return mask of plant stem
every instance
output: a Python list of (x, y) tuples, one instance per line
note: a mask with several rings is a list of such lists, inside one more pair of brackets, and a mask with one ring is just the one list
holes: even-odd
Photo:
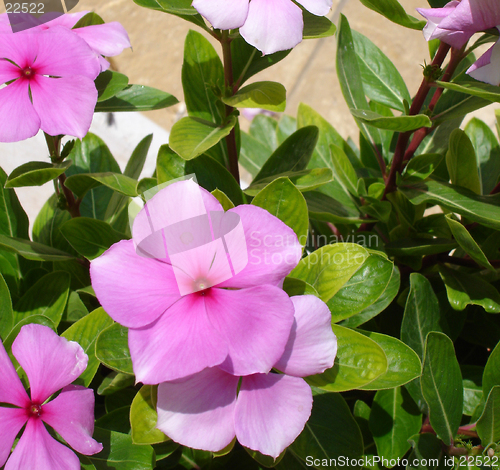
[[(222, 36), (220, 40), (223, 53), (224, 77), (226, 90), (230, 91), (231, 95), (235, 94), (237, 90), (237, 86), (234, 85), (233, 70), (231, 52), (231, 43), (232, 39), (229, 36), (229, 31), (222, 31)], [(236, 180), (239, 185), (240, 179), (238, 163), (238, 154), (236, 142), (236, 131), (234, 127), (226, 138), (226, 142), (228, 151), (229, 165), (229, 170)], [(234, 112), (234, 108), (225, 104), (226, 118), (230, 116)]]

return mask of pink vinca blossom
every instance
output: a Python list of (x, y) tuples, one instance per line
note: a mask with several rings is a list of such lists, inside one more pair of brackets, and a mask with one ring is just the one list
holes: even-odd
[[(202, 15), (209, 20), (213, 27), (224, 30), (239, 28), (242, 36), (247, 42), (265, 54), (271, 54), (278, 51), (290, 49), (294, 47), (302, 41), (303, 27), (303, 18), (301, 9), (290, 0), (193, 0), (193, 7)], [(332, 0), (297, 0), (301, 5), (312, 14), (322, 17), (328, 13), (332, 5)]]
[[(188, 180), (174, 183), (159, 191), (136, 216), (133, 227), (133, 240), (120, 241), (91, 263), (92, 285), (101, 304), (114, 320), (129, 328), (128, 339), (136, 380), (148, 384), (155, 384), (188, 376), (209, 367), (218, 366), (230, 374), (245, 375), (269, 371), (283, 353), (293, 322), (293, 303), (280, 287), (284, 278), (300, 260), (302, 249), (294, 232), (278, 219), (263, 209), (249, 205), (241, 205), (225, 213), (216, 198), (192, 181)], [(171, 244), (165, 251), (164, 244)]]
[[(94, 426), (94, 395), (92, 390), (81, 386), (70, 385), (86, 369), (88, 358), (79, 344), (60, 337), (48, 327), (35, 324), (29, 324), (22, 327), (12, 346), (12, 352), (29, 379), (31, 399), (27, 394), (2, 343), (0, 341), (0, 403), (7, 403), (15, 407), (0, 407), (0, 467), (5, 464), (5, 470), (80, 470), (79, 458), (70, 449), (54, 439), (47, 430), (44, 423), (50, 426), (77, 452), (87, 455), (92, 455), (102, 450), (102, 445), (92, 438)], [(16, 436), (26, 423), (26, 427), (10, 458), (8, 458)], [(47, 401), (51, 396), (62, 388), (61, 393), (51, 401)]]
[(294, 441), (303, 429), (310, 415), (312, 404), (311, 388), (301, 377), (321, 373), (333, 366), (337, 348), (337, 342), (331, 327), (331, 315), (327, 306), (318, 297), (308, 296), (291, 297), (295, 310), (295, 320), (284, 353), (274, 366), (285, 374), (255, 374), (241, 378), (241, 386), (237, 393), (239, 377), (227, 373), (218, 367), (207, 369), (184, 379), (160, 384), (158, 388), (158, 428), (175, 441), (193, 448), (214, 451), (219, 451), (228, 445), (235, 436), (242, 445), (275, 458)]
[[(114, 22), (97, 25), (93, 25), (72, 29), (82, 17), (89, 13), (87, 10), (82, 12), (66, 14), (58, 16), (53, 20), (41, 24), (30, 14), (23, 15), (23, 19), (27, 22), (32, 23), (31, 28), (44, 31), (59, 26), (63, 27), (70, 30), (75, 34), (85, 40), (90, 47), (96, 54), (99, 58), (101, 65), (101, 71), (107, 70), (111, 64), (102, 57), (112, 57), (118, 55), (125, 49), (131, 47), (130, 41), (127, 33), (123, 26), (118, 22)], [(12, 32), (7, 13), (0, 15), (0, 32)]]
[(97, 93), (94, 80), (100, 72), (99, 60), (84, 40), (61, 26), (42, 32), (0, 33), (0, 84), (6, 84), (0, 91), (0, 142), (16, 142), (33, 136), (41, 129), (49, 135), (66, 134), (83, 138), (89, 129), (97, 99)]

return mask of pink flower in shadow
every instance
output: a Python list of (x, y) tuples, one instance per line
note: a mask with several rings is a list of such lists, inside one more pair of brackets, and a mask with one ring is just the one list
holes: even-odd
[[(41, 469), (46, 470), (80, 470), (79, 458), (68, 448), (51, 437), (44, 424), (48, 424), (77, 452), (88, 455), (102, 451), (102, 445), (92, 438), (94, 426), (94, 396), (93, 391), (82, 386), (70, 385), (86, 369), (88, 357), (77, 343), (61, 338), (48, 327), (35, 324), (29, 324), (22, 327), (12, 346), (12, 352), (28, 377), (31, 397), (28, 396), (1, 341), (0, 344), (0, 403), (7, 403), (15, 407), (0, 406), (0, 467), (6, 463), (5, 470)], [(24, 425), (27, 425), (10, 458), (8, 459), (15, 438)], [(51, 401), (47, 401), (51, 396), (62, 388), (60, 394)]]

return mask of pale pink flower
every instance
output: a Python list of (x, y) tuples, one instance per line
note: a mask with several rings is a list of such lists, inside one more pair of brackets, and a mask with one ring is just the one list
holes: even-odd
[(0, 142), (16, 142), (33, 136), (41, 129), (49, 135), (65, 134), (83, 138), (89, 129), (97, 99), (97, 92), (94, 81), (100, 71), (100, 66), (95, 54), (81, 38), (61, 26), (42, 32), (0, 33), (0, 84), (6, 84), (0, 91)]
[[(193, 0), (193, 7), (209, 21), (214, 28), (225, 30), (240, 28), (240, 33), (247, 42), (265, 54), (271, 54), (277, 51), (291, 49), (302, 41), (303, 29), (303, 18), (301, 9), (290, 0)], [(301, 5), (312, 14), (322, 17), (328, 13), (332, 5), (332, 0), (297, 0)]]
[[(293, 304), (280, 286), (284, 278), (300, 260), (302, 249), (294, 232), (278, 219), (259, 207), (242, 205), (228, 211), (223, 219), (235, 217), (242, 222), (228, 236), (210, 235), (217, 232), (223, 210), (216, 198), (190, 180), (174, 183), (158, 192), (134, 220), (133, 240), (120, 241), (91, 263), (92, 285), (102, 306), (114, 320), (129, 328), (128, 341), (136, 379), (143, 383), (154, 384), (187, 376), (216, 365), (231, 374), (246, 375), (269, 371), (283, 353), (293, 322)], [(193, 249), (181, 252), (164, 250), (166, 239), (186, 223), (185, 234), (180, 233), (179, 240)], [(199, 229), (205, 224), (209, 232)]]
[(477, 80), (493, 85), (500, 86), (500, 39), (467, 70), (467, 74), (468, 74)]
[(331, 314), (326, 304), (316, 297), (308, 295), (292, 297), (295, 310), (295, 320), (283, 356), (275, 363), (275, 368), (285, 373), (256, 374), (242, 377), (239, 392), (237, 390), (240, 377), (229, 374), (217, 367), (210, 368), (186, 378), (160, 384), (158, 388), (158, 420), (157, 427), (175, 441), (193, 448), (214, 451), (222, 450), (236, 437), (243, 446), (275, 458), (294, 441), (303, 429), (310, 415), (312, 404), (312, 395), (310, 387), (301, 377), (322, 373), (333, 365), (337, 349), (337, 343), (331, 327)]
[[(77, 452), (88, 455), (102, 451), (102, 445), (92, 438), (94, 426), (94, 392), (82, 386), (70, 385), (86, 369), (88, 358), (79, 344), (60, 337), (48, 327), (36, 324), (29, 324), (22, 327), (12, 346), (12, 353), (28, 377), (31, 397), (28, 396), (1, 341), (0, 344), (0, 403), (10, 404), (15, 407), (0, 407), (0, 467), (5, 464), (5, 470), (80, 470), (79, 458), (67, 447), (54, 439), (47, 430), (44, 423), (51, 427)], [(26, 423), (26, 427), (10, 458), (8, 458), (16, 436)], [(51, 396), (62, 388), (61, 393), (51, 401), (47, 401)]]

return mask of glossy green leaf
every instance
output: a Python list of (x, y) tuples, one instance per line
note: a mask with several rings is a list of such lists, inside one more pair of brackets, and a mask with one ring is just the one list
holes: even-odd
[(464, 415), (470, 416), (474, 415), (474, 411), (480, 403), (483, 397), (482, 380), (482, 376), (485, 368), (479, 366), (461, 365), (462, 377), (463, 377), (464, 399), (464, 410), (463, 408)]
[(371, 126), (381, 129), (403, 132), (413, 131), (422, 127), (432, 127), (432, 122), (428, 116), (423, 114), (408, 116), (407, 115), (390, 117), (384, 116), (369, 110), (359, 109), (351, 109), (351, 114), (359, 121)]
[(10, 293), (7, 285), (1, 273), (0, 274), (0, 313), (1, 311), (0, 320), (0, 338), (5, 339), (8, 335), (14, 326), (14, 316), (11, 299)]
[(28, 317), (36, 315), (42, 315), (48, 318), (57, 326), (61, 320), (69, 295), (69, 287), (70, 280), (68, 274), (60, 271), (47, 274), (40, 279), (33, 285), (26, 292), (14, 306), (14, 324)]
[(475, 96), (493, 102), (500, 102), (500, 92), (497, 86), (491, 85), (474, 80), (474, 81), (449, 82), (435, 81), (440, 87), (469, 95)]
[(312, 295), (319, 296), (316, 290), (309, 284), (302, 280), (294, 278), (290, 276), (285, 278), (283, 285), (283, 289), (289, 296), (302, 295)]
[(116, 323), (101, 332), (97, 339), (96, 346), (96, 356), (98, 360), (113, 370), (129, 374), (133, 374), (133, 370), (128, 343), (128, 329)]
[(467, 305), (480, 305), (489, 313), (500, 313), (500, 294), (496, 288), (478, 276), (468, 274), (443, 266), (439, 266), (439, 272), (445, 284), (449, 302), (452, 307), (456, 310), (464, 310)]
[(121, 112), (146, 111), (162, 109), (178, 104), (178, 100), (170, 94), (154, 88), (142, 85), (129, 85), (119, 91), (111, 98), (97, 103), (95, 112)]
[(395, 462), (397, 458), (402, 458), (411, 447), (408, 439), (419, 431), (422, 425), (422, 417), (419, 410), (406, 390), (406, 389), (398, 387), (387, 390), (381, 390), (376, 393), (372, 404), (369, 422), (370, 429), (377, 447), (378, 455), (382, 458), (387, 459), (390, 463), (383, 465), (388, 468), (392, 468), (391, 459)]
[(456, 248), (458, 245), (454, 240), (441, 238), (412, 238), (410, 239), (402, 239), (387, 243), (385, 247), (387, 254), (391, 256), (422, 256), (441, 253), (447, 253)]
[(407, 14), (404, 9), (397, 0), (361, 0), (362, 4), (385, 17), (395, 23), (411, 29), (420, 30), (425, 26), (426, 22), (415, 18)]
[(494, 386), (500, 385), (500, 341), (491, 353), (485, 367), (483, 375), (483, 389), (484, 397), (487, 397)]
[(134, 0), (134, 3), (140, 6), (157, 11), (159, 11), (177, 16), (202, 28), (208, 31), (208, 28), (204, 20), (191, 5), (191, 1), (187, 0)]
[(388, 371), (388, 364), (386, 356), (383, 350), (376, 342), (356, 331), (337, 325), (333, 325), (332, 327), (338, 341), (338, 350), (333, 367), (320, 374), (305, 378), (309, 384), (328, 391), (345, 391), (359, 388), (370, 383), (383, 374)]
[(131, 434), (134, 444), (154, 444), (164, 442), (170, 439), (162, 432), (156, 428), (157, 421), (156, 402), (157, 387), (149, 385), (144, 385), (139, 391), (133, 400), (130, 411), (130, 419), (132, 430)]
[(170, 147), (184, 159), (190, 160), (206, 152), (229, 134), (236, 124), (236, 118), (232, 117), (228, 119), (227, 123), (220, 127), (209, 122), (198, 118), (186, 117), (175, 123), (171, 130), (169, 141)]
[(5, 188), (32, 186), (40, 186), (49, 181), (53, 180), (66, 171), (72, 164), (72, 160), (67, 160), (59, 164), (53, 164), (46, 162), (32, 162), (26, 163), (18, 167), (9, 175), (5, 184)]
[(491, 390), (488, 396), (484, 410), (476, 425), (476, 429), (481, 441), (482, 446), (486, 447), (499, 441), (500, 439), (500, 386), (494, 386)]
[(450, 136), (449, 147), (446, 156), (446, 163), (449, 175), (453, 184), (470, 190), (477, 194), (481, 194), (481, 185), (477, 165), (475, 150), (469, 138), (465, 132), (460, 129), (455, 129)]
[(118, 72), (108, 70), (103, 72), (96, 78), (95, 82), (96, 88), (98, 92), (98, 102), (107, 100), (111, 98), (116, 95), (119, 91), (123, 90), (128, 84), (128, 77)]
[(105, 173), (81, 174), (73, 175), (66, 179), (65, 186), (75, 193), (79, 198), (83, 198), (88, 191), (98, 186), (103, 185), (123, 195), (131, 197), (137, 196), (137, 181), (127, 176), (118, 173), (104, 172)]
[(455, 239), (463, 250), (474, 260), (480, 265), (493, 271), (494, 269), (481, 249), (474, 239), (465, 227), (452, 216), (452, 214), (446, 214), (446, 221)]
[(463, 408), (463, 389), (462, 378), (459, 365), (455, 355), (453, 343), (445, 334), (436, 331), (428, 333), (426, 341), (425, 355), (421, 380), (422, 393), (428, 405), (430, 422), (438, 437), (442, 439), (445, 444), (452, 444), (460, 424)]
[(321, 221), (330, 222), (334, 224), (359, 224), (364, 222), (365, 220), (361, 218), (359, 213), (354, 212), (336, 200), (318, 191), (311, 191), (304, 194), (308, 206), (310, 218)]
[(413, 449), (408, 459), (409, 463), (407, 467), (408, 470), (436, 470), (441, 468), (443, 454), (442, 449), (443, 443), (434, 434), (428, 433), (424, 433), (420, 434), (416, 434), (409, 439), (409, 441)]
[(233, 203), (224, 192), (223, 192), (218, 189), (214, 189), (216, 190), (211, 191), (211, 193), (219, 202), (224, 210), (225, 211), (227, 211), (235, 207)]
[(111, 395), (122, 390), (132, 386), (135, 384), (135, 377), (131, 375), (112, 371), (110, 374), (105, 377), (99, 386), (97, 390), (97, 394), (104, 396)]
[(101, 307), (95, 310), (72, 325), (61, 335), (71, 341), (76, 341), (83, 348), (89, 359), (87, 367), (77, 381), (86, 387), (89, 386), (99, 366), (99, 362), (95, 353), (95, 347), (98, 336), (104, 330), (112, 325), (113, 321)]
[(97, 25), (104, 24), (104, 20), (97, 14), (93, 12), (89, 12), (82, 17), (78, 21), (72, 28), (72, 29), (76, 29), (93, 25)]
[(307, 206), (306, 202), (300, 191), (292, 184), (288, 178), (278, 178), (266, 187), (256, 195), (252, 202), (253, 205), (263, 208), (279, 219), (293, 229), (298, 238), (299, 242), (303, 246), (306, 244), (309, 224)]
[(262, 82), (256, 82), (242, 88), (235, 94), (229, 97), (223, 97), (222, 100), (227, 105), (237, 108), (260, 108), (277, 112), (283, 112), (286, 107), (286, 89), (282, 84), (275, 82), (266, 81)]
[(403, 181), (420, 181), (426, 179), (433, 174), (436, 169), (441, 163), (443, 159), (443, 155), (439, 154), (422, 154), (414, 157), (410, 160), (405, 168), (403, 176)]
[(18, 254), (27, 259), (38, 261), (61, 261), (74, 259), (72, 255), (45, 245), (18, 238), (13, 238), (2, 235), (0, 235), (0, 247)]
[(20, 204), (14, 189), (8, 189), (4, 187), (8, 177), (1, 167), (0, 169), (0, 234), (12, 237), (28, 238), (28, 217)]
[(89, 259), (93, 259), (99, 256), (114, 244), (126, 237), (117, 232), (107, 223), (99, 220), (83, 217), (79, 217), (71, 219), (61, 226), (61, 232), (75, 250), (80, 254)]
[(473, 221), (495, 229), (500, 229), (500, 194), (489, 196), (478, 196), (469, 190), (453, 185), (430, 180), (422, 183), (400, 185), (399, 188), (403, 193), (414, 205), (418, 205), (424, 202), (433, 202), (451, 211), (462, 215)]
[(331, 144), (330, 149), (334, 175), (346, 193), (349, 193), (354, 196), (358, 196), (357, 185), (358, 178), (355, 170), (344, 151), (339, 147), (334, 144)]
[(336, 31), (336, 27), (327, 17), (314, 15), (308, 11), (304, 9), (302, 9), (304, 25), (303, 34), (303, 39), (313, 39), (320, 38), (329, 37), (334, 35)]
[(130, 434), (130, 422), (129, 418), (130, 412), (130, 406), (124, 406), (119, 408), (115, 409), (101, 417), (95, 421), (95, 426), (101, 429), (110, 431), (119, 432), (125, 434)]
[[(325, 393), (314, 397), (312, 413), (303, 431), (287, 451), (297, 456), (303, 461), (307, 462), (308, 456), (319, 460), (318, 464), (313, 463), (312, 468), (321, 468), (321, 459), (337, 459), (341, 456), (348, 459), (359, 459), (363, 453), (363, 441), (361, 432), (347, 404), (340, 394), (334, 393)], [(353, 469), (360, 468), (352, 465)], [(306, 462), (307, 467), (311, 468)]]
[(364, 390), (376, 390), (387, 389), (403, 385), (420, 376), (422, 369), (422, 364), (417, 354), (409, 347), (401, 341), (391, 336), (368, 331), (359, 330), (359, 332), (365, 335), (377, 343), (383, 350), (387, 358), (388, 364), (388, 368), (386, 372), (367, 385), (360, 388)]

